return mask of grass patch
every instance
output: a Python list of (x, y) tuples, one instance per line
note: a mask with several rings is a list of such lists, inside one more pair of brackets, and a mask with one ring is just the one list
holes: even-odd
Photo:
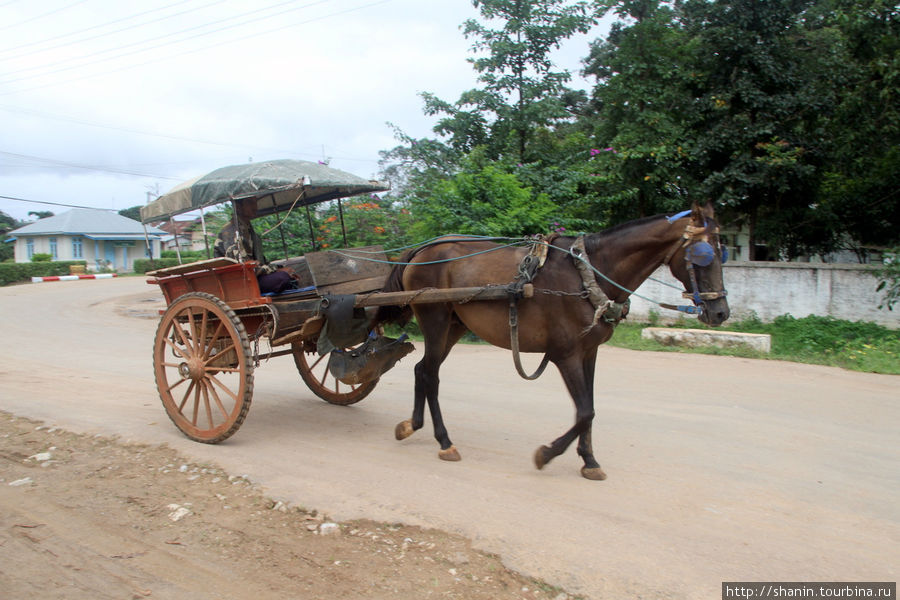
[[(691, 348), (667, 346), (641, 337), (642, 330), (649, 326), (659, 326), (658, 319), (652, 318), (649, 324), (624, 321), (618, 325), (609, 345), (633, 350), (693, 353), (788, 361), (833, 366), (864, 372), (900, 375), (900, 332), (869, 322), (854, 322), (825, 317), (812, 316), (797, 318), (790, 315), (778, 316), (772, 323), (764, 323), (755, 317), (733, 322), (718, 328), (711, 328), (694, 319), (681, 318), (670, 327), (731, 331), (768, 334), (772, 336), (772, 351), (768, 354), (745, 347), (726, 348), (712, 347)], [(413, 321), (402, 328), (392, 325), (386, 327), (387, 336), (396, 337), (405, 332), (412, 340), (423, 341), (417, 323)], [(470, 332), (460, 340), (464, 343), (484, 343)]]
[[(900, 332), (869, 322), (854, 322), (815, 316), (796, 318), (790, 315), (777, 317), (772, 323), (764, 323), (756, 318), (750, 318), (723, 326), (718, 330), (769, 334), (772, 338), (772, 352), (768, 354), (742, 348), (688, 348), (665, 346), (654, 341), (641, 338), (641, 331), (649, 325), (635, 323), (623, 323), (619, 325), (609, 345), (637, 350), (674, 351), (780, 360), (834, 366), (857, 371), (900, 375)], [(702, 329), (713, 329), (695, 320), (680, 319), (672, 327)]]

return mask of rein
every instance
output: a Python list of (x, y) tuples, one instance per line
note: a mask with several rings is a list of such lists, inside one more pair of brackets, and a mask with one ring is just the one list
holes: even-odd
[[(708, 242), (708, 224), (701, 226), (687, 224), (682, 235), (669, 250), (661, 264), (668, 265), (676, 252), (684, 248), (686, 266), (691, 283), (691, 291), (682, 291), (682, 297), (692, 300), (693, 305), (674, 305), (647, 298), (615, 282), (591, 264), (585, 247), (584, 236), (579, 236), (567, 251), (582, 279), (584, 297), (590, 301), (595, 310), (592, 322), (581, 332), (584, 336), (602, 321), (615, 327), (627, 314), (630, 306), (629, 298), (621, 303), (614, 302), (600, 287), (597, 276), (631, 295), (635, 295), (663, 308), (699, 316), (703, 311), (703, 301), (726, 297), (726, 290), (714, 292), (700, 292), (694, 263), (706, 267), (705, 256), (712, 260), (711, 247)], [(519, 345), (517, 303), (524, 285), (531, 282), (538, 269), (544, 264), (549, 248), (561, 249), (551, 244), (556, 235), (533, 242), (531, 249), (520, 265), (516, 279), (508, 288), (510, 301), (509, 308), (510, 343), (515, 366), (519, 375), (527, 380), (538, 379), (549, 362), (549, 356), (545, 355), (537, 370), (530, 375), (525, 372), (521, 363)], [(690, 210), (668, 217), (670, 224), (687, 215)], [(695, 257), (693, 250), (697, 244), (704, 244), (708, 247), (700, 249)]]

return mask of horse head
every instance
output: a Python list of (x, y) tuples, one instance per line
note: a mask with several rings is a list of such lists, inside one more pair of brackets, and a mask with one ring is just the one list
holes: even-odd
[(684, 297), (692, 300), (695, 306), (701, 308), (700, 321), (712, 326), (720, 325), (729, 318), (730, 313), (723, 281), (722, 265), (727, 259), (727, 249), (719, 240), (719, 228), (711, 203), (701, 207), (695, 203), (689, 215), (690, 220), (675, 252), (670, 255), (668, 263), (672, 274), (685, 286)]

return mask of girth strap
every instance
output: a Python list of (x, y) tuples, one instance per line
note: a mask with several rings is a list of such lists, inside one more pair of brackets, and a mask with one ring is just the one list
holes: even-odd
[(543, 373), (549, 362), (549, 356), (545, 354), (539, 366), (535, 372), (530, 375), (525, 371), (521, 363), (519, 345), (517, 300), (514, 296), (510, 296), (509, 318), (511, 350), (513, 354), (514, 364), (519, 375), (526, 380), (534, 380), (540, 377)]
[(509, 296), (509, 313), (510, 343), (515, 367), (519, 375), (526, 380), (534, 380), (540, 377), (549, 363), (549, 356), (545, 354), (540, 365), (535, 372), (530, 375), (525, 372), (521, 362), (520, 355), (518, 329), (518, 316), (517, 303), (522, 294), (522, 290), (526, 284), (531, 282), (538, 269), (542, 267), (546, 260), (551, 237), (533, 243), (529, 252), (523, 259), (519, 266), (517, 276), (507, 288)]

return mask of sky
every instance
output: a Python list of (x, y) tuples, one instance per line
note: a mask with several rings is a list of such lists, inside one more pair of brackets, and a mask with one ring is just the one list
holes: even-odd
[[(416, 138), (430, 136), (436, 118), (423, 115), (420, 93), (429, 92), (451, 102), (462, 92), (477, 86), (476, 74), (466, 59), (474, 56), (459, 27), (466, 19), (479, 17), (470, 0), (83, 0), (0, 0), (0, 210), (19, 220), (33, 220), (28, 211), (66, 212), (70, 205), (118, 210), (146, 203), (181, 182), (226, 165), (285, 158), (328, 162), (332, 166), (366, 178), (378, 178), (378, 152), (398, 145), (390, 124)], [(576, 77), (592, 40), (603, 35), (603, 25), (567, 42), (553, 58), (576, 76), (573, 86), (588, 87)]]

